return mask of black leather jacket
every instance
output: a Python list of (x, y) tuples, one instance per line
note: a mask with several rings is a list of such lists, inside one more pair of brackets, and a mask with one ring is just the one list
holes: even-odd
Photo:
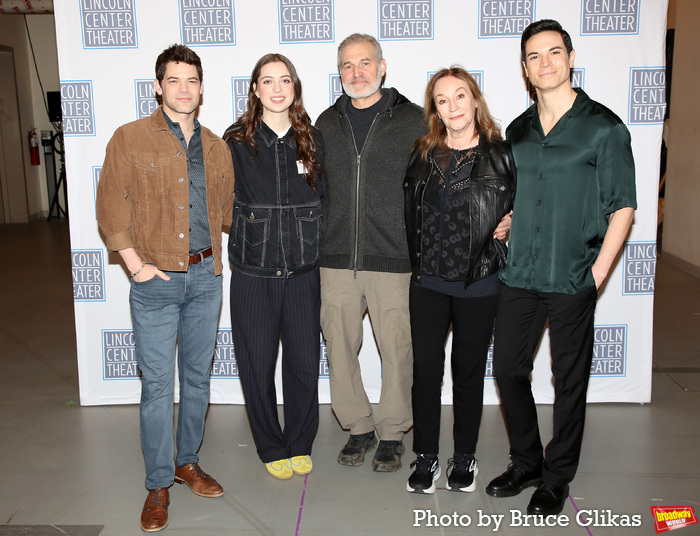
[[(474, 282), (495, 273), (504, 266), (507, 250), (506, 245), (500, 240), (493, 238), (493, 232), (504, 215), (512, 210), (515, 193), (516, 171), (510, 147), (505, 141), (488, 142), (482, 135), (477, 148), (477, 153), (469, 178), (469, 186), (460, 193), (469, 196), (470, 248), (464, 252), (465, 260), (468, 260), (468, 268), (465, 280), (465, 287)], [(427, 161), (421, 158), (420, 151), (414, 150), (410, 159), (404, 183), (405, 211), (406, 230), (413, 276), (419, 282), (421, 273), (422, 201), (427, 182), (432, 178), (440, 177), (434, 157), (429, 153)]]
[[(254, 136), (258, 150), (257, 157), (252, 146), (248, 143), (227, 141), (233, 158), (235, 177), (235, 197), (233, 205), (233, 218), (228, 245), (229, 260), (234, 269), (250, 275), (274, 278), (289, 278), (309, 272), (318, 266), (319, 259), (322, 215), (322, 201), (325, 185), (323, 177), (317, 177), (317, 193), (306, 183), (301, 164), (297, 163), (296, 143), (291, 129), (280, 139), (264, 122), (260, 121)], [(323, 160), (323, 145), (320, 133), (314, 128), (317, 158)]]

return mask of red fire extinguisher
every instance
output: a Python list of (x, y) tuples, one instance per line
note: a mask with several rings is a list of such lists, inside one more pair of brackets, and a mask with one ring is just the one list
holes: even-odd
[(28, 140), (29, 142), (30, 157), (31, 165), (40, 165), (39, 146), (39, 139), (35, 128), (32, 128), (29, 132)]

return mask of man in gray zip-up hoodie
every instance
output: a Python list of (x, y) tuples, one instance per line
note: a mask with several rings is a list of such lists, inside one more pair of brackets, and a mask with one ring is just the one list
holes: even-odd
[[(411, 426), (412, 351), (408, 303), (411, 270), (403, 219), (403, 178), (414, 141), (425, 133), (421, 109), (392, 88), (380, 89), (387, 67), (379, 43), (367, 34), (352, 34), (338, 46), (338, 66), (345, 92), (332, 106), (321, 114), (316, 125), (322, 132), (325, 144), (324, 168), (327, 180), (321, 253), (321, 322), (328, 354), (332, 408), (342, 427), (350, 430), (350, 438), (338, 456), (339, 464), (359, 467), (364, 461), (365, 453), (377, 444), (376, 431), (380, 441), (372, 463), (373, 470), (383, 472), (399, 470), (404, 449), (402, 436)], [(362, 322), (366, 308), (369, 312), (382, 363), (382, 390), (376, 414), (370, 404), (362, 382), (358, 354), (362, 341)]]

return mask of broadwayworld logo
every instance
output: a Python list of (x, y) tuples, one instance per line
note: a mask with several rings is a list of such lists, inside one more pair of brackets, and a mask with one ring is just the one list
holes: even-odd
[(685, 527), (699, 523), (695, 514), (693, 506), (671, 506), (665, 507), (655, 506), (651, 506), (651, 511), (654, 519), (656, 534)]
[(137, 47), (136, 19), (132, 0), (80, 0), (81, 20), (83, 31), (83, 48), (133, 48)]

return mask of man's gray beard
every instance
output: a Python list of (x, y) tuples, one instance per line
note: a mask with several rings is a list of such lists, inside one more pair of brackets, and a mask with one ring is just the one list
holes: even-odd
[(342, 82), (343, 88), (348, 96), (353, 99), (359, 99), (369, 97), (379, 90), (381, 86), (382, 81), (381, 72), (381, 64), (377, 71), (377, 76), (374, 85), (370, 86), (368, 89), (363, 92), (359, 93), (354, 91), (350, 85), (345, 83), (344, 81)]

